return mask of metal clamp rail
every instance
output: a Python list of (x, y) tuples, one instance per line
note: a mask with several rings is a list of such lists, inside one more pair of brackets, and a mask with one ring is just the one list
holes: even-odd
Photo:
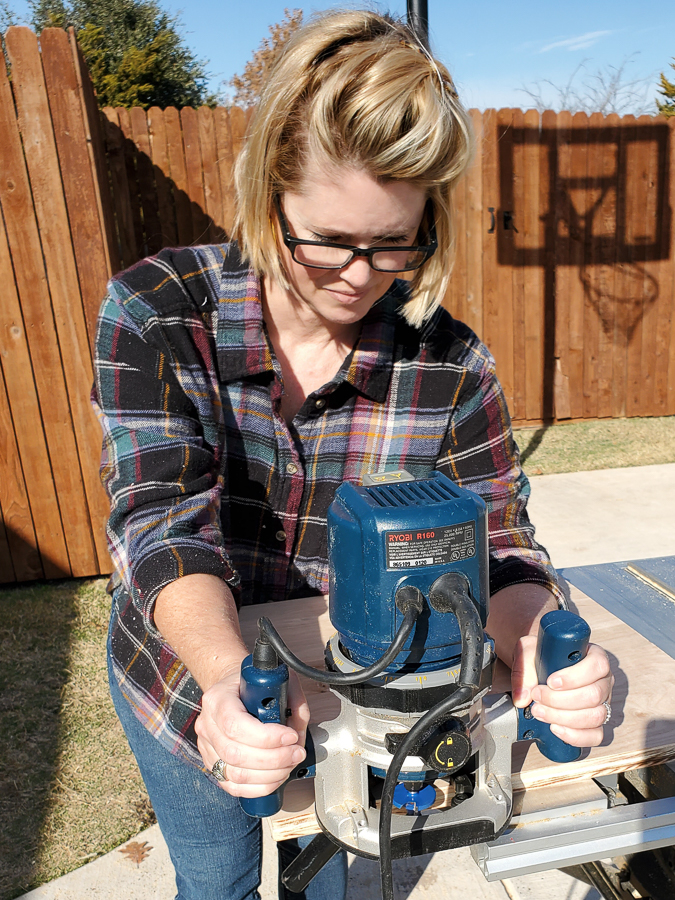
[(585, 810), (577, 806), (552, 809), (514, 819), (513, 824), (501, 837), (489, 844), (479, 844), (472, 848), (472, 855), (488, 881), (492, 881), (601, 859), (605, 859), (675, 844), (675, 796), (600, 810), (596, 805), (594, 809)]

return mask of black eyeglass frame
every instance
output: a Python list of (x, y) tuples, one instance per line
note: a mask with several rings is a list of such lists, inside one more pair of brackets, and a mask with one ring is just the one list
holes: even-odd
[[(303, 240), (293, 237), (282, 209), (279, 195), (275, 194), (273, 199), (281, 230), (282, 241), (289, 250), (295, 262), (306, 267), (327, 270), (338, 270), (347, 266), (358, 256), (365, 257), (373, 270), (393, 274), (406, 271), (416, 271), (430, 259), (438, 248), (438, 244), (434, 220), (431, 214), (431, 201), (427, 201), (423, 218), (428, 215), (430, 219), (429, 228), (429, 244), (425, 245), (405, 246), (389, 245), (367, 248), (360, 248), (350, 245), (335, 242)], [(295, 249), (301, 245), (306, 245), (348, 250), (352, 255), (346, 262), (336, 266), (324, 266), (312, 264), (298, 260), (295, 255)], [(398, 252), (424, 252), (425, 256), (418, 264), (400, 269), (381, 269), (374, 266), (372, 258), (374, 254), (392, 249)]]

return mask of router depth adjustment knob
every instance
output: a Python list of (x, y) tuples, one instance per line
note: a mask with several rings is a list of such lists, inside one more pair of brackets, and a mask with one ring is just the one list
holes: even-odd
[(459, 719), (452, 718), (443, 725), (442, 730), (437, 731), (423, 743), (420, 749), (419, 755), (430, 768), (442, 773), (451, 773), (461, 768), (470, 758), (472, 750), (468, 729)]

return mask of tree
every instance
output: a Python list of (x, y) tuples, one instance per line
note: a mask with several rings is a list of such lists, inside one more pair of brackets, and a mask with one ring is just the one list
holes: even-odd
[[(46, 27), (73, 27), (90, 71), (100, 106), (107, 106), (196, 106), (215, 103), (215, 97), (207, 93), (205, 67), (186, 45), (180, 33), (179, 19), (162, 11), (157, 0), (29, 0), (32, 27), (38, 34)], [(0, 21), (11, 11), (4, 0), (0, 0)]]
[[(558, 85), (547, 78), (531, 88), (521, 88), (532, 100), (535, 108), (542, 112), (547, 109), (565, 110), (573, 113), (577, 112), (627, 115), (655, 114), (654, 104), (648, 99), (653, 81), (653, 76), (632, 79), (628, 78), (627, 67), (633, 61), (631, 56), (624, 59), (618, 67), (610, 65), (593, 73), (587, 72), (586, 65), (589, 60), (582, 61), (574, 71), (565, 85)], [(544, 86), (548, 86), (554, 92), (551, 96)]]
[(235, 75), (228, 84), (235, 90), (233, 101), (236, 105), (247, 107), (254, 105), (258, 100), (268, 73), (279, 51), (301, 25), (303, 16), (302, 9), (289, 10), (287, 7), (284, 11), (284, 19), (279, 23), (269, 27), (270, 37), (263, 40), (245, 67), (242, 75)]
[(6, 0), (0, 0), (0, 33), (3, 34), (11, 26), (18, 24), (17, 16), (5, 1)]
[[(661, 102), (657, 99), (656, 103), (660, 114), (666, 117), (675, 116), (675, 83), (668, 80), (663, 72), (660, 75), (660, 84), (659, 93), (665, 98), (665, 102)], [(671, 67), (675, 70), (675, 57)]]

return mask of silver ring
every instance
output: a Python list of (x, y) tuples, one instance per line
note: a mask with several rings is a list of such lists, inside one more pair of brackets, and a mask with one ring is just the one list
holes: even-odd
[(218, 759), (213, 766), (211, 771), (213, 776), (220, 782), (224, 782), (228, 780), (226, 772), (226, 763), (222, 759)]
[(610, 720), (612, 715), (612, 709), (610, 703), (607, 701), (603, 701), (602, 705), (606, 708), (606, 716), (604, 721), (603, 726), (607, 724)]

